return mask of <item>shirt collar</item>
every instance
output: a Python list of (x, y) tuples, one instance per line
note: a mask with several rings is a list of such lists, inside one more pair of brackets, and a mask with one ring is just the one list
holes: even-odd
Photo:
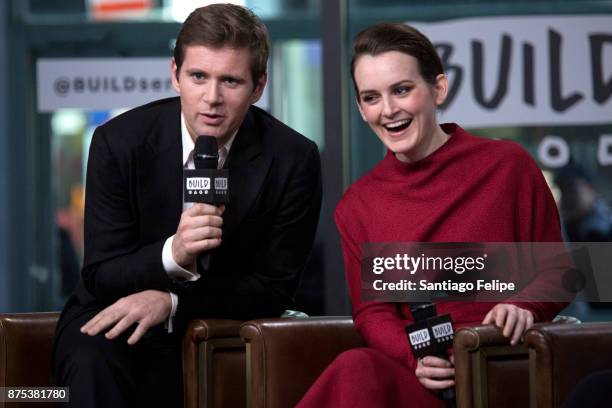
[[(190, 159), (190, 155), (194, 148), (195, 144), (187, 128), (184, 116), (181, 111), (181, 132), (182, 148), (182, 152), (183, 166), (187, 165), (188, 160)], [(226, 155), (228, 155), (230, 151), (232, 145), (238, 131), (237, 129), (232, 136), (224, 146), (226, 150)]]

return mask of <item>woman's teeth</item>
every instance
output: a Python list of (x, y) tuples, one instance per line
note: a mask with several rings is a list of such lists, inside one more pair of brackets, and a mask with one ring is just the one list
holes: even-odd
[(395, 122), (384, 125), (384, 126), (387, 130), (395, 132), (396, 131), (400, 131), (406, 128), (410, 125), (411, 121), (412, 120), (402, 120)]

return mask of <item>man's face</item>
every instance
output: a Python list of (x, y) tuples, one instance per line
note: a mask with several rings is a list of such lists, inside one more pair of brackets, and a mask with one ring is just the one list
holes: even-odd
[(250, 106), (260, 98), (266, 83), (266, 75), (264, 75), (254, 84), (251, 76), (250, 65), (250, 51), (246, 48), (234, 48), (226, 47), (216, 48), (200, 45), (187, 45), (185, 49), (182, 66), (178, 72), (174, 59), (172, 63), (172, 74), (173, 86), (180, 93), (181, 107), (187, 128), (193, 140), (200, 135), (214, 136), (217, 140), (219, 147), (223, 146), (240, 126)]

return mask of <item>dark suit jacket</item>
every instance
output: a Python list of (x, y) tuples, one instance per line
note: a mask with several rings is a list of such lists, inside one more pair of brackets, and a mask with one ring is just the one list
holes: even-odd
[(230, 202), (225, 206), (222, 245), (213, 252), (210, 270), (194, 283), (179, 284), (169, 278), (163, 268), (161, 253), (165, 240), (176, 232), (182, 210), (182, 153), (179, 98), (171, 98), (154, 102), (132, 110), (97, 128), (91, 144), (87, 174), (85, 210), (85, 252), (81, 283), (65, 308), (59, 327), (92, 307), (101, 308), (124, 296), (149, 289), (170, 290), (179, 295), (177, 322), (187, 322), (193, 317), (223, 317), (244, 319), (279, 315), (290, 305), (311, 250), (319, 215), (321, 200), (320, 160), (316, 145), (260, 109), (251, 107), (237, 134), (224, 167), (230, 170)]

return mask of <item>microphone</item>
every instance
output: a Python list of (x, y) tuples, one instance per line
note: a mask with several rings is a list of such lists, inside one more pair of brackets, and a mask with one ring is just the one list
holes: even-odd
[(215, 137), (203, 135), (196, 138), (193, 156), (195, 169), (183, 169), (183, 182), (184, 202), (189, 203), (206, 203), (215, 205), (229, 202), (229, 171), (226, 169), (217, 169), (218, 163), (218, 155), (217, 142)]
[(202, 135), (196, 138), (193, 156), (195, 167), (197, 169), (217, 169), (218, 165), (218, 154), (217, 141), (213, 136)]
[[(452, 346), (454, 334), (451, 318), (449, 314), (438, 316), (436, 314), (436, 306), (432, 303), (410, 303), (410, 311), (413, 316), (415, 323), (406, 327), (406, 332), (414, 355), (418, 358), (422, 358), (429, 355), (433, 355), (448, 360), (448, 356), (447, 349)], [(455, 392), (454, 388), (447, 388), (442, 393), (442, 397), (449, 407), (455, 407)]]
[[(218, 165), (218, 147), (216, 139), (212, 136), (202, 135), (196, 138), (193, 155), (195, 169), (183, 169), (183, 180), (184, 202), (197, 203), (204, 203), (216, 205), (229, 202), (229, 171), (226, 169), (217, 169)], [(210, 270), (211, 258), (211, 253), (208, 251), (198, 255), (198, 264), (201, 271), (206, 272)]]

